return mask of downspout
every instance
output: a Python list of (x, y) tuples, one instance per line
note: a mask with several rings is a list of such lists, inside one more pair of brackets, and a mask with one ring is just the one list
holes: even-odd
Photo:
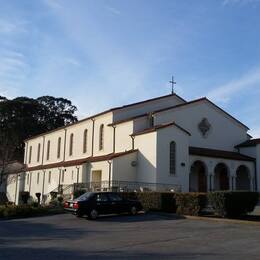
[(108, 185), (109, 183), (108, 187), (109, 185), (109, 190), (110, 192), (111, 182), (111, 167), (112, 161), (109, 160), (107, 161), (109, 165), (109, 182)]
[(46, 170), (43, 170), (43, 180), (42, 193), (42, 202), (45, 202), (43, 201), (44, 197), (44, 193), (45, 179), (45, 174)]
[(43, 142), (42, 155), (42, 163), (41, 163), (43, 166), (44, 156), (45, 142), (45, 136), (43, 136)]
[(115, 145), (116, 139), (115, 141), (116, 135), (116, 126), (115, 125), (111, 126), (113, 127), (113, 153), (115, 153)]
[(254, 180), (255, 178), (255, 191), (258, 191), (257, 178), (257, 164), (255, 159), (254, 163), (255, 173), (254, 171), (255, 176)]
[(65, 161), (66, 149), (66, 140), (67, 134), (67, 130), (65, 127), (64, 132), (65, 130), (64, 139), (64, 145), (63, 158), (63, 163)]
[(135, 148), (134, 138), (136, 138), (134, 136), (130, 136), (132, 139), (132, 150), (136, 149)]
[(16, 204), (16, 200), (18, 202), (17, 199), (17, 194), (18, 184), (19, 174), (17, 174), (16, 181), (15, 194), (15, 203), (17, 206), (18, 204), (19, 203)]
[(28, 146), (28, 142), (26, 142), (25, 145), (26, 146), (25, 153), (24, 163), (27, 164), (27, 160)]
[(30, 177), (29, 190), (29, 195), (31, 191), (31, 182), (32, 176), (32, 172), (30, 172)]
[(95, 123), (95, 119), (91, 118), (92, 122), (93, 122), (92, 129), (92, 146), (91, 150), (92, 148), (91, 155), (93, 158), (94, 150), (94, 133)]

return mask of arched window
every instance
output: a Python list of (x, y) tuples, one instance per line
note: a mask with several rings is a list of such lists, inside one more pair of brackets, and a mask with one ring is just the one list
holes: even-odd
[(87, 129), (84, 130), (83, 139), (83, 153), (86, 153), (87, 151), (87, 145), (88, 131)]
[(74, 137), (73, 132), (70, 136), (70, 143), (69, 152), (69, 156), (72, 156), (73, 154), (73, 141)]
[(99, 150), (102, 150), (104, 146), (104, 125), (102, 124), (100, 125), (99, 134)]
[(37, 162), (41, 161), (40, 160), (40, 153), (41, 145), (42, 144), (38, 143), (37, 157)]
[(57, 158), (59, 159), (60, 158), (61, 146), (61, 137), (58, 138), (57, 151)]
[(29, 149), (29, 163), (31, 163), (32, 153), (32, 146), (30, 146)]
[(47, 145), (47, 152), (46, 159), (49, 160), (50, 156), (50, 140), (48, 140)]
[(170, 144), (170, 166), (169, 164), (170, 168), (170, 174), (176, 174), (176, 144), (173, 140)]

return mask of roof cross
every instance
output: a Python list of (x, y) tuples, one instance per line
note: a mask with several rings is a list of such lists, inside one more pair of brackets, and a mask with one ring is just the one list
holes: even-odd
[(172, 75), (172, 80), (168, 82), (171, 83), (172, 87), (172, 92), (170, 93), (174, 94), (174, 85), (177, 83), (174, 81), (174, 77)]

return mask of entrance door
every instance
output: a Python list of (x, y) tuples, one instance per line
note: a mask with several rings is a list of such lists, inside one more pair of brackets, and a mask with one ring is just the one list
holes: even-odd
[(92, 188), (95, 190), (100, 190), (101, 188), (102, 172), (101, 170), (94, 170), (96, 171), (92, 171)]

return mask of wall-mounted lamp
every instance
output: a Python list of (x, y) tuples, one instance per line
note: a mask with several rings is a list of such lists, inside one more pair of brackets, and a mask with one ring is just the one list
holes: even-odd
[(181, 164), (182, 167), (185, 167), (186, 164), (183, 162)]

